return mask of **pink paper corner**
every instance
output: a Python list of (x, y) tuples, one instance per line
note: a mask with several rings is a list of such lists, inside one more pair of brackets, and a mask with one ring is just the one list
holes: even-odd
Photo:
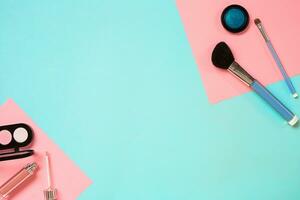
[(17, 160), (1, 162), (0, 169), (1, 172), (0, 177), (0, 184), (4, 182), (28, 163), (32, 162), (36, 162), (39, 167), (37, 173), (27, 185), (23, 185), (22, 188), (13, 194), (13, 200), (19, 200), (30, 199), (34, 200), (43, 198), (43, 190), (47, 188), (46, 173), (44, 161), (44, 155), (45, 151), (49, 152), (51, 159), (51, 166), (53, 182), (56, 188), (58, 189), (59, 199), (70, 200), (76, 199), (92, 182), (76, 164), (52, 141), (48, 137), (26, 114), (11, 98), (5, 104), (0, 107), (0, 124), (3, 125), (18, 123), (26, 123), (34, 130), (34, 144), (28, 148), (36, 150), (34, 156)]
[[(258, 80), (267, 85), (283, 79), (262, 37), (253, 22), (254, 18), (258, 17), (262, 20), (271, 39), (289, 75), (292, 76), (300, 74), (300, 69), (298, 59), (298, 47), (300, 44), (300, 40), (295, 40), (300, 33), (300, 26), (290, 26), (290, 24), (297, 24), (300, 17), (298, 10), (300, 6), (300, 1), (286, 0), (288, 1), (274, 0), (256, 1), (238, 0), (234, 2), (230, 0), (177, 0), (177, 6), (190, 44), (209, 100), (212, 104), (250, 91), (251, 90), (230, 74), (214, 67), (211, 62), (211, 53), (215, 45), (221, 41), (225, 41), (232, 49), (236, 60), (251, 74)], [(220, 18), (223, 9), (227, 6), (233, 4), (239, 4), (245, 7), (248, 11), (250, 15), (250, 23), (249, 27), (244, 33), (238, 34), (232, 34), (226, 31), (221, 25)], [(289, 93), (287, 88), (287, 95)]]

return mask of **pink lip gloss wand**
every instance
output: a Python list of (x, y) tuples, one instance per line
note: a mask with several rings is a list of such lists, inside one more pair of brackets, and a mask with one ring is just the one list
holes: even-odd
[(50, 166), (49, 155), (47, 151), (45, 154), (45, 158), (47, 173), (47, 177), (48, 187), (45, 191), (44, 189), (44, 199), (47, 200), (57, 200), (57, 189), (53, 188), (52, 186), (51, 175), (51, 171)]
[(36, 173), (37, 165), (36, 163), (32, 163), (27, 165), (18, 172), (0, 187), (0, 200), (3, 200), (8, 198), (10, 194), (16, 190), (20, 185), (25, 184), (24, 182), (31, 177)]

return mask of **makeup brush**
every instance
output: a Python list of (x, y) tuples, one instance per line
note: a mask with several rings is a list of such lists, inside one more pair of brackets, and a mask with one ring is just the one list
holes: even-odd
[(260, 83), (256, 80), (248, 73), (236, 62), (232, 53), (228, 45), (224, 42), (219, 42), (213, 50), (211, 60), (214, 65), (219, 68), (228, 70), (231, 73), (238, 78), (248, 86), (250, 87), (263, 99), (276, 111), (287, 121), (289, 125), (294, 126), (298, 121), (298, 117), (294, 114), (285, 106), (274, 96)]
[(293, 97), (296, 98), (298, 97), (298, 95), (289, 77), (280, 60), (278, 55), (275, 50), (271, 42), (271, 41), (266, 33), (265, 29), (264, 28), (260, 19), (256, 18), (254, 21), (256, 25), (261, 33), (272, 55), (282, 75), (283, 76), (286, 83)]

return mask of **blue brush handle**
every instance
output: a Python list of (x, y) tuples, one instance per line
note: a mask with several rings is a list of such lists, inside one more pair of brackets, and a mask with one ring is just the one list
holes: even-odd
[(256, 80), (249, 86), (262, 98), (270, 105), (272, 106), (272, 108), (276, 110), (287, 122), (291, 122), (295, 118), (295, 114), (294, 114), (285, 106), (274, 96), (273, 96), (271, 92), (270, 92), (261, 84)]
[(270, 40), (269, 40), (266, 42), (269, 49), (278, 67), (279, 68), (282, 75), (283, 76), (286, 83), (289, 89), (292, 94), (292, 95), (296, 95), (297, 93), (289, 77), (280, 60), (278, 55), (275, 50)]

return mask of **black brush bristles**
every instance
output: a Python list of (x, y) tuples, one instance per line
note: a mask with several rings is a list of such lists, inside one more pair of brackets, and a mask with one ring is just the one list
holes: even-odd
[(226, 43), (225, 42), (221, 42), (217, 44), (212, 53), (212, 57), (211, 58), (212, 62), (216, 67), (224, 69), (228, 69), (230, 65), (234, 62), (234, 57), (230, 49)]

